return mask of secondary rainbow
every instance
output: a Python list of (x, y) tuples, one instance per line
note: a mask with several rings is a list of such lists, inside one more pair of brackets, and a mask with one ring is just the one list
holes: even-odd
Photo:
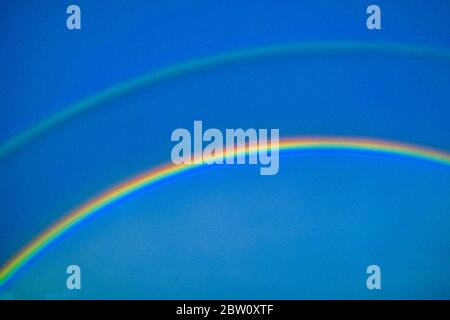
[(107, 101), (129, 93), (140, 88), (152, 85), (164, 80), (177, 77), (217, 66), (239, 61), (249, 61), (257, 59), (289, 55), (326, 54), (373, 53), (371, 54), (384, 53), (436, 59), (450, 60), (450, 49), (438, 47), (427, 47), (398, 43), (385, 43), (334, 41), (326, 41), (324, 42), (310, 42), (288, 43), (241, 49), (235, 51), (227, 52), (183, 62), (141, 75), (101, 91), (94, 95), (81, 100), (44, 119), (30, 128), (18, 134), (6, 142), (0, 145), (0, 159), (8, 155), (31, 142), (38, 137), (82, 113), (97, 107)]
[[(4, 284), (34, 257), (66, 232), (106, 206), (140, 189), (202, 166), (207, 164), (185, 164), (181, 165), (167, 164), (149, 170), (121, 183), (102, 193), (69, 212), (58, 221), (43, 232), (5, 263), (0, 270), (0, 287)], [(312, 150), (339, 150), (360, 151), (396, 155), (428, 161), (450, 167), (450, 153), (429, 148), (414, 145), (382, 140), (344, 137), (294, 137), (280, 140), (279, 151)], [(237, 149), (230, 153), (214, 155), (214, 157), (228, 157), (243, 153), (247, 154), (259, 151), (257, 146), (251, 149)]]

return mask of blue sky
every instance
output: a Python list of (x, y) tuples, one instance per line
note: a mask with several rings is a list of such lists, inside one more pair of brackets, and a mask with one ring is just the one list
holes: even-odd
[[(279, 175), (261, 178), (257, 166), (223, 166), (189, 175), (135, 194), (104, 210), (47, 249), (2, 290), (3, 297), (28, 298), (449, 298), (449, 208), (450, 172), (448, 168), (392, 157), (343, 152), (311, 152), (281, 156)], [(67, 211), (111, 185), (137, 173), (170, 160), (172, 130), (182, 127), (191, 129), (194, 120), (202, 120), (205, 128), (279, 128), (281, 136), (300, 135), (335, 135), (371, 137), (408, 142), (450, 151), (449, 110), (450, 64), (448, 60), (386, 54), (328, 53), (277, 57), (233, 63), (164, 81), (117, 98), (64, 124), (9, 157), (0, 160), (2, 210), (0, 214), (0, 262), (6, 259)], [(0, 138), (2, 142), (70, 104), (117, 83), (175, 63), (232, 50), (293, 42), (340, 40), (374, 42), (399, 42), (422, 46), (449, 48), (449, 5), (447, 1), (376, 1), (382, 10), (382, 31), (368, 31), (365, 26), (367, 1), (254, 1), (242, 3), (226, 1), (141, 1), (77, 2), (82, 11), (82, 31), (68, 31), (65, 27), (67, 1), (3, 2), (0, 12), (0, 100)], [(83, 290), (76, 292), (65, 289), (65, 267), (77, 263), (83, 271)], [(365, 268), (372, 263), (382, 266), (383, 290), (375, 292), (367, 290)]]

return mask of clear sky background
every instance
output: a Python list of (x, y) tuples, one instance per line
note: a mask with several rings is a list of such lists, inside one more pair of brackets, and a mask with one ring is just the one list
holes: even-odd
[[(66, 235), (39, 256), (0, 291), (0, 298), (275, 298), (450, 298), (450, 172), (447, 167), (394, 157), (347, 152), (307, 152), (281, 156), (278, 176), (260, 176), (258, 166), (221, 166), (188, 175), (132, 195), (107, 208)], [(33, 237), (71, 209), (97, 193), (137, 173), (170, 160), (172, 130), (182, 127), (192, 130), (193, 120), (202, 120), (205, 128), (279, 128), (281, 136), (304, 135), (360, 136), (401, 141), (450, 151), (450, 64), (449, 60), (383, 53), (331, 53), (292, 55), (236, 62), (174, 78), (126, 94), (65, 123), (11, 155), (0, 160), (0, 263), (5, 261)], [(0, 143), (68, 105), (118, 83), (175, 63), (239, 49), (296, 42), (344, 40), (377, 43), (390, 42), (450, 48), (450, 6), (448, 1), (375, 1), (382, 8), (382, 31), (368, 31), (365, 25), (367, 1), (133, 1), (75, 1), (82, 9), (82, 31), (68, 31), (65, 25), (67, 1), (2, 1), (0, 8)], [(72, 263), (82, 267), (82, 291), (67, 291), (65, 268)], [(382, 267), (382, 291), (367, 291), (365, 270), (370, 263)]]

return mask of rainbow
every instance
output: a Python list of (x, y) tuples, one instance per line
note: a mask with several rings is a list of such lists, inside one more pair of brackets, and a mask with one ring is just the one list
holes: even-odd
[[(4, 285), (14, 275), (39, 253), (69, 230), (110, 204), (138, 190), (202, 166), (207, 164), (185, 164), (179, 165), (167, 164), (149, 170), (121, 183), (98, 195), (68, 213), (33, 240), (4, 264), (0, 271), (0, 286)], [(280, 140), (279, 151), (320, 150), (344, 150), (397, 155), (409, 158), (419, 159), (434, 163), (450, 166), (450, 153), (414, 145), (373, 139), (334, 137), (294, 137)], [(240, 154), (248, 154), (260, 151), (258, 146), (250, 148), (237, 149), (227, 154), (218, 154), (206, 160), (212, 160), (218, 157), (231, 157)]]
[(149, 72), (123, 82), (101, 91), (92, 96), (83, 99), (46, 118), (0, 145), (0, 159), (7, 156), (63, 123), (87, 111), (95, 108), (110, 100), (127, 94), (137, 89), (153, 85), (165, 80), (227, 64), (240, 61), (250, 61), (258, 59), (290, 55), (354, 53), (366, 54), (370, 53), (374, 54), (383, 53), (437, 59), (450, 60), (450, 52), (449, 48), (416, 46), (411, 44), (393, 43), (374, 43), (339, 41), (326, 41), (324, 42), (312, 42), (288, 43), (242, 49), (199, 58), (168, 66), (159, 70)]

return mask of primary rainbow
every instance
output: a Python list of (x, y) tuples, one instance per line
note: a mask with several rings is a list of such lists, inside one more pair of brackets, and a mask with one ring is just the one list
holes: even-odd
[[(28, 262), (40, 252), (70, 229), (106, 206), (140, 189), (158, 182), (191, 170), (197, 167), (205, 166), (205, 164), (185, 164), (179, 165), (167, 164), (152, 169), (123, 182), (91, 199), (68, 213), (33, 240), (9, 260), (4, 265), (0, 270), (0, 286), (2, 286)], [(414, 145), (371, 139), (334, 137), (294, 137), (280, 140), (279, 151), (310, 150), (351, 150), (396, 155), (423, 160), (440, 164), (450, 167), (450, 153)], [(230, 157), (239, 154), (246, 154), (256, 152), (260, 149), (256, 147), (249, 149), (237, 149), (230, 153), (214, 155), (214, 157)]]

